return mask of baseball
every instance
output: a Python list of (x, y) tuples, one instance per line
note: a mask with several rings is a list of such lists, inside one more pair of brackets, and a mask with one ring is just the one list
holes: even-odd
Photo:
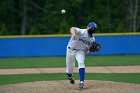
[(66, 10), (64, 9), (62, 9), (61, 12), (63, 14), (65, 14)]

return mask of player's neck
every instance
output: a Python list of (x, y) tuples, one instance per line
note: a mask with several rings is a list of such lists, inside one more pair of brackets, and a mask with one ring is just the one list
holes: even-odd
[(88, 34), (88, 35), (90, 38), (93, 37), (92, 34)]

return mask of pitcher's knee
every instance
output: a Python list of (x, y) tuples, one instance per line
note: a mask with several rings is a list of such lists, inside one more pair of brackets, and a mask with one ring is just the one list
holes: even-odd
[(78, 68), (85, 68), (85, 64), (83, 63), (79, 63), (78, 66)]
[(73, 73), (73, 69), (66, 69), (66, 73)]

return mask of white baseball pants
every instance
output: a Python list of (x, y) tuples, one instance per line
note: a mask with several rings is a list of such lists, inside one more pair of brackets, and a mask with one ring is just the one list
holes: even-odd
[(76, 50), (68, 49), (67, 47), (66, 60), (66, 73), (71, 74), (73, 73), (73, 70), (75, 66), (75, 63), (77, 60), (78, 64), (78, 68), (80, 69), (81, 68), (85, 68), (85, 62), (84, 64), (85, 58), (85, 51), (81, 50)]

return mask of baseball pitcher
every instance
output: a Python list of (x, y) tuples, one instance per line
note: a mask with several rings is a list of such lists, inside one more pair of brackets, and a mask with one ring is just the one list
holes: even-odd
[(79, 73), (80, 81), (79, 86), (79, 90), (83, 89), (84, 84), (85, 70), (85, 65), (84, 63), (86, 54), (88, 54), (88, 53), (97, 51), (101, 48), (100, 45), (95, 42), (95, 38), (92, 34), (96, 31), (97, 27), (96, 23), (94, 22), (90, 22), (87, 27), (86, 29), (82, 29), (75, 27), (71, 27), (70, 31), (71, 35), (72, 35), (70, 40), (67, 46), (66, 61), (66, 71), (68, 78), (69, 79), (71, 84), (74, 84), (75, 82), (72, 75), (74, 67), (75, 67), (75, 61), (79, 62), (78, 63)]

